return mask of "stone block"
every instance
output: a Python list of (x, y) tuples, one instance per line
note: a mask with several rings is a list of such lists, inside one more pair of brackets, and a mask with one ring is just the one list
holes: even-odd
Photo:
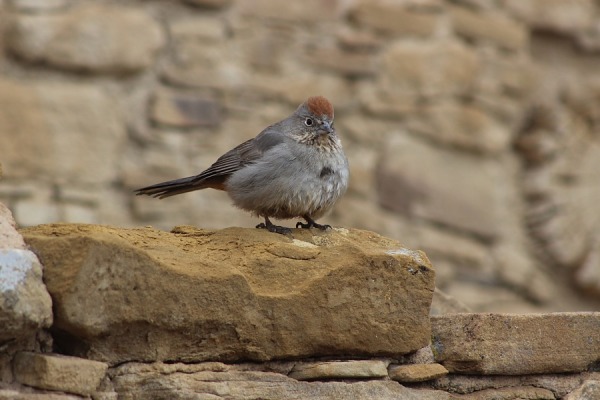
[(421, 382), (436, 379), (448, 374), (448, 370), (440, 364), (434, 363), (430, 364), (395, 365), (389, 366), (389, 377), (396, 381), (409, 383), (414, 382)]
[(591, 29), (596, 22), (595, 16), (597, 11), (594, 0), (579, 0), (575, 2), (566, 2), (562, 0), (531, 0), (527, 1), (515, 0), (506, 0), (503, 5), (510, 13), (526, 23), (530, 27), (537, 30), (553, 32), (559, 34), (575, 35), (579, 33)]
[(233, 361), (332, 356), (398, 356), (424, 347), (430, 339), (429, 313), (435, 274), (423, 253), (405, 249), (397, 242), (366, 231), (339, 229), (326, 232), (293, 231), (293, 239), (261, 230), (236, 228), (213, 231), (181, 226), (170, 233), (149, 228), (123, 229), (104, 226), (56, 224), (23, 229), (25, 240), (40, 257), (45, 267), (45, 282), (54, 299), (55, 327), (64, 333), (56, 341), (68, 353), (113, 363), (129, 360), (179, 360), (189, 362), (207, 360)]
[(122, 113), (115, 99), (96, 84), (62, 83), (43, 83), (0, 79), (0, 136), (2, 147), (2, 160), (6, 178), (26, 180), (47, 180), (53, 182), (105, 183), (115, 181), (119, 168), (119, 149), (126, 137), (125, 125)]
[(209, 127), (214, 127), (219, 125), (221, 121), (221, 107), (213, 98), (192, 93), (179, 93), (171, 91), (161, 90), (154, 94), (151, 104), (151, 120), (158, 124), (180, 128)]
[(556, 399), (553, 393), (549, 390), (543, 388), (529, 387), (508, 387), (510, 388), (489, 389), (483, 390), (459, 397), (462, 400), (514, 400), (519, 399), (552, 400)]
[(465, 232), (470, 232), (487, 240), (497, 237), (500, 232), (504, 221), (500, 218), (503, 198), (501, 194), (505, 187), (512, 184), (510, 177), (503, 169), (503, 165), (493, 160), (466, 153), (459, 153), (451, 150), (435, 147), (407, 136), (396, 136), (391, 139), (381, 159), (377, 173), (377, 187), (380, 204), (387, 209), (410, 216), (420, 218)]
[(55, 12), (58, 10), (66, 8), (68, 5), (68, 0), (11, 0), (10, 3), (15, 9), (21, 12), (29, 13), (50, 12)]
[(156, 54), (165, 41), (160, 25), (140, 8), (135, 8), (86, 3), (74, 5), (62, 13), (25, 15), (15, 16), (9, 25), (7, 45), (12, 52), (27, 61), (47, 63), (55, 67), (73, 70), (85, 70), (95, 72), (132, 72), (141, 70), (152, 65)]
[(34, 334), (37, 329), (50, 327), (52, 321), (52, 302), (49, 294), (42, 280), (42, 268), (35, 254), (28, 250), (16, 249), (0, 249), (0, 327), (0, 342), (16, 339), (21, 339)]
[(0, 389), (0, 400), (81, 400), (80, 396), (61, 393), (50, 393), (46, 392), (42, 393), (37, 393), (30, 391), (21, 391), (10, 389)]
[(557, 374), (541, 374), (517, 376), (497, 375), (470, 375), (450, 374), (427, 383), (427, 386), (436, 389), (461, 394), (475, 393), (488, 389), (497, 389), (509, 387), (534, 387), (546, 389), (552, 392), (557, 400), (562, 398), (582, 385), (584, 381), (592, 381), (600, 379), (600, 373), (596, 372), (583, 372), (585, 373)]
[(61, 355), (26, 352), (19, 352), (14, 359), (14, 370), (17, 381), (23, 384), (42, 389), (61, 391), (87, 396), (95, 392), (105, 375), (108, 367), (106, 363)]
[(200, 40), (190, 40), (186, 38), (175, 38), (172, 44), (173, 54), (171, 58), (166, 61), (161, 71), (162, 79), (174, 86), (192, 87), (206, 89), (230, 90), (238, 88), (244, 83), (252, 80), (253, 74), (240, 59), (240, 53), (235, 53), (230, 49)]
[(350, 10), (350, 18), (360, 26), (373, 29), (382, 32), (402, 36), (410, 36), (427, 37), (433, 35), (441, 21), (441, 16), (437, 13), (426, 10), (412, 9), (402, 2), (394, 2), (378, 0), (362, 0)]
[(352, 51), (347, 51), (333, 46), (329, 48), (321, 48), (316, 50), (312, 49), (308, 52), (308, 57), (313, 65), (334, 72), (339, 75), (350, 78), (362, 78), (375, 75), (377, 71), (374, 58), (372, 54)]
[(357, 31), (349, 29), (341, 28), (339, 32), (336, 35), (337, 42), (340, 47), (345, 50), (366, 53), (374, 53), (383, 45), (384, 41), (375, 34), (367, 31)]
[(512, 375), (578, 372), (585, 371), (600, 361), (600, 313), (562, 313), (540, 314), (483, 314), (459, 314), (432, 317), (432, 344), (436, 361), (442, 364), (452, 373), (463, 373), (493, 375)]
[(410, 131), (423, 135), (434, 141), (443, 145), (452, 146), (475, 152), (486, 154), (498, 154), (508, 149), (512, 139), (511, 132), (497, 121), (479, 108), (471, 105), (451, 103), (439, 103), (420, 108), (414, 115), (410, 117), (407, 126)]
[(188, 16), (185, 18), (169, 21), (169, 30), (174, 39), (190, 39), (211, 42), (215, 42), (225, 40), (227, 35), (225, 22), (206, 16), (199, 16), (194, 14)]
[(211, 399), (226, 398), (234, 400), (269, 399), (303, 400), (307, 399), (322, 400), (356, 399), (367, 400), (451, 400), (457, 398), (447, 392), (425, 389), (410, 389), (390, 380), (348, 381), (340, 382), (333, 381), (315, 382), (299, 381), (278, 373), (258, 371), (237, 371), (227, 367), (219, 367), (214, 370), (195, 370), (188, 365), (176, 364), (147, 364), (133, 371), (128, 366), (115, 372), (113, 380), (114, 387), (120, 398), (135, 399), (139, 398), (150, 399), (178, 398)]
[[(267, 19), (290, 21), (302, 23), (317, 23), (330, 22), (334, 20), (341, 14), (343, 1), (337, 0), (332, 0), (324, 2), (320, 0), (306, 0), (302, 2), (284, 2), (269, 0), (247, 0), (236, 2), (237, 11), (244, 15), (258, 18)], [(315, 12), (306, 12), (310, 10)]]
[(472, 40), (484, 42), (488, 42), (509, 50), (523, 50), (528, 46), (529, 38), (525, 25), (498, 12), (480, 12), (469, 9), (465, 7), (450, 7), (450, 13), (454, 30), (460, 35)]
[(183, 0), (187, 3), (195, 6), (212, 9), (218, 9), (223, 8), (231, 4), (232, 0)]
[(421, 95), (426, 96), (434, 96), (458, 94), (470, 92), (477, 78), (480, 68), (480, 61), (475, 51), (456, 41), (443, 41), (421, 42), (406, 40), (399, 40), (391, 44), (382, 55), (382, 70), (378, 80), (378, 86), (382, 92), (387, 93), (391, 96)]
[(376, 360), (363, 360), (359, 361), (338, 361), (310, 363), (300, 363), (296, 364), (288, 376), (297, 380), (305, 381), (310, 380), (345, 379), (357, 379), (382, 378), (388, 376), (387, 366), (387, 362)]

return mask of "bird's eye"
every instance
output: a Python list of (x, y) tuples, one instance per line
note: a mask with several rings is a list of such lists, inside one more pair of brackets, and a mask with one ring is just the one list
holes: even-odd
[(306, 126), (312, 126), (314, 123), (313, 119), (311, 118), (306, 118), (304, 122)]

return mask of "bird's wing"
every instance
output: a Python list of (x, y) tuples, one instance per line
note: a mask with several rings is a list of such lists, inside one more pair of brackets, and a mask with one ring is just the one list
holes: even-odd
[(258, 160), (266, 151), (280, 144), (284, 141), (284, 136), (277, 131), (268, 128), (256, 137), (240, 144), (220, 157), (207, 169), (195, 177), (195, 183), (210, 181), (218, 181), (226, 178), (243, 167)]
[(225, 183), (227, 178), (233, 173), (247, 165), (257, 160), (268, 150), (278, 145), (284, 141), (284, 136), (272, 126), (260, 133), (257, 137), (244, 142), (217, 159), (209, 168), (198, 175), (173, 180), (159, 183), (136, 190), (137, 195), (147, 195), (160, 198), (163, 198), (196, 190), (207, 188), (212, 188), (220, 190), (225, 190)]

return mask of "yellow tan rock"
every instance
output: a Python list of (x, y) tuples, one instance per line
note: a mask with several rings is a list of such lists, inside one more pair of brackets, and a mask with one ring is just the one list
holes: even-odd
[(71, 354), (112, 363), (134, 360), (205, 361), (265, 360), (319, 356), (396, 356), (420, 349), (429, 343), (430, 325), (428, 315), (434, 284), (434, 273), (424, 253), (402, 248), (401, 244), (368, 231), (337, 229), (325, 232), (293, 230), (293, 239), (256, 229), (230, 228), (216, 231), (179, 226), (170, 233), (150, 228), (126, 229), (93, 225), (55, 224), (23, 229), (25, 240), (38, 255), (45, 269), (45, 281), (55, 304), (55, 328), (64, 333), (55, 339)]

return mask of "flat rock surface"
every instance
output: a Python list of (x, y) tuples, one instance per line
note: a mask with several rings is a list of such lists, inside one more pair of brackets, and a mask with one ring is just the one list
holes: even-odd
[(56, 342), (67, 353), (112, 363), (134, 360), (204, 361), (266, 360), (320, 356), (398, 356), (424, 347), (430, 340), (429, 310), (434, 286), (434, 273), (424, 253), (403, 248), (400, 243), (367, 231), (336, 229), (325, 232), (297, 230), (289, 237), (254, 229), (230, 228), (217, 231), (178, 226), (170, 233), (150, 228), (128, 229), (91, 225), (55, 224), (23, 229), (25, 240), (38, 255), (45, 268), (45, 281), (54, 301)]
[(95, 392), (104, 377), (108, 367), (105, 363), (78, 358), (54, 354), (45, 354), (29, 352), (21, 352), (15, 357), (14, 368), (16, 378), (20, 383), (37, 388), (60, 391), (84, 395), (89, 395)]
[(344, 361), (322, 362), (303, 364), (297, 364), (292, 370), (289, 376), (298, 380), (319, 380), (332, 379), (355, 378), (380, 378), (388, 376), (387, 366), (387, 362), (375, 360), (363, 360), (359, 361)]
[(79, 400), (83, 399), (80, 396), (61, 393), (43, 393), (23, 392), (15, 390), (7, 389), (0, 389), (0, 400)]
[(457, 398), (447, 392), (425, 389), (411, 389), (389, 380), (342, 382), (331, 381), (323, 382), (311, 382), (299, 381), (277, 373), (257, 371), (234, 371), (223, 365), (197, 371), (191, 370), (188, 365), (176, 364), (158, 364), (132, 365), (125, 365), (112, 372), (114, 390), (120, 398), (153, 400), (154, 399), (212, 399), (253, 400), (257, 399), (318, 400), (358, 399), (365, 400), (448, 400)]
[(157, 52), (164, 42), (163, 32), (156, 21), (140, 9), (81, 3), (75, 4), (63, 13), (46, 14), (21, 15), (11, 21), (8, 36), (8, 45), (14, 53), (27, 60), (44, 62), (59, 68), (105, 72), (132, 72), (150, 66)]
[(389, 367), (389, 377), (394, 380), (401, 382), (421, 382), (439, 378), (448, 374), (448, 369), (437, 363), (433, 363), (431, 364), (423, 364), (395, 365)]
[(516, 387), (533, 387), (546, 389), (552, 392), (555, 398), (559, 399), (581, 387), (583, 382), (588, 381), (592, 381), (600, 379), (600, 372), (583, 372), (585, 373), (541, 374), (517, 376), (503, 375), (496, 375), (486, 376), (450, 374), (429, 382), (415, 385), (417, 387), (431, 388), (444, 391), (460, 394), (481, 393), (488, 389), (498, 389)]
[(432, 346), (436, 361), (442, 364), (452, 373), (460, 373), (498, 375), (512, 375), (575, 372), (585, 371), (600, 360), (600, 313), (584, 313), (516, 314), (457, 314), (432, 317)]

